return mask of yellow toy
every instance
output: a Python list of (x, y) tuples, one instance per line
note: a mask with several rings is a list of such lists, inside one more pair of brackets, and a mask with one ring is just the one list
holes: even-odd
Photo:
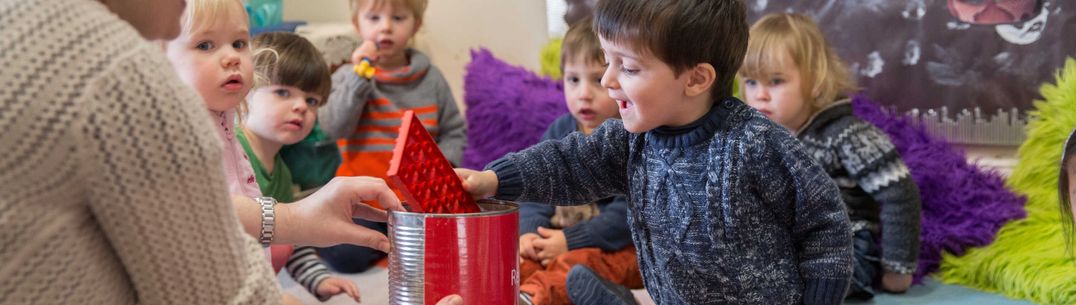
[(359, 64), (354, 66), (355, 72), (360, 76), (367, 79), (371, 79), (374, 75), (377, 69), (373, 67), (369, 58), (363, 57)]

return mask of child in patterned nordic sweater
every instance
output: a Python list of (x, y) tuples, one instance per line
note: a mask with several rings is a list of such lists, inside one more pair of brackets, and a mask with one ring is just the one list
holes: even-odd
[[(856, 261), (850, 297), (862, 299), (872, 299), (878, 278), (883, 289), (892, 292), (902, 292), (908, 289), (917, 266), (920, 225), (920, 200), (918, 190), (899, 154), (883, 131), (854, 116), (847, 94), (855, 89), (851, 79), (836, 54), (829, 47), (818, 26), (808, 16), (784, 13), (764, 16), (752, 27), (745, 61), (740, 71), (747, 103), (794, 133), (803, 144), (809, 155), (819, 162), (839, 187), (851, 217)], [(881, 237), (880, 249), (875, 241)]]

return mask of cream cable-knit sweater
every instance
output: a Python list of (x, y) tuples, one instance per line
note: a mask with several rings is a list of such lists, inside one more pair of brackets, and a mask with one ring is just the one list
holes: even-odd
[(177, 77), (158, 46), (143, 40), (134, 29), (93, 0), (0, 0), (0, 304), (271, 304), (280, 302), (279, 287), (255, 240), (242, 231), (227, 193), (221, 167), (221, 141), (216, 137), (203, 104)]

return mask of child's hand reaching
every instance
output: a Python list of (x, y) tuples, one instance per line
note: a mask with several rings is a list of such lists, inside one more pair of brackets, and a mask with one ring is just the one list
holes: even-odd
[(379, 58), (377, 44), (373, 41), (364, 41), (353, 53), (351, 57), (351, 63), (357, 66), (362, 62), (363, 58), (368, 58), (372, 64), (377, 62)]
[(354, 71), (360, 76), (367, 79), (373, 78), (376, 74), (376, 69), (374, 65), (378, 58), (376, 44), (370, 41), (366, 41), (352, 53), (352, 60)]
[(495, 172), (488, 170), (480, 172), (468, 169), (458, 168), (455, 171), (463, 183), (463, 188), (475, 198), (478, 199), (490, 197), (494, 195), (498, 187), (499, 181)]
[(542, 249), (537, 253), (537, 257), (542, 266), (546, 266), (558, 256), (567, 252), (568, 252), (566, 238), (563, 230), (550, 229), (539, 227), (538, 232), (541, 237), (533, 242), (535, 249)]
[(882, 287), (885, 291), (897, 293), (902, 293), (906, 291), (911, 285), (913, 278), (911, 274), (901, 274), (893, 272), (885, 271), (883, 275), (882, 282)]
[(354, 283), (345, 279), (337, 277), (329, 277), (320, 282), (316, 288), (316, 292), (318, 296), (333, 296), (338, 294), (345, 293), (357, 302), (361, 303), (360, 297), (358, 289)]

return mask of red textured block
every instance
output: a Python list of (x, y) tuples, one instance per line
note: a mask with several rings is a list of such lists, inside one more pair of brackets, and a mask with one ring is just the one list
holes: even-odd
[(475, 213), (480, 211), (477, 204), (463, 188), (461, 181), (455, 173), (452, 166), (444, 157), (433, 139), (423, 126), (414, 112), (409, 110), (404, 113), (387, 175), (390, 179), (390, 183), (400, 191), (404, 201), (408, 203), (414, 212), (433, 213)]

